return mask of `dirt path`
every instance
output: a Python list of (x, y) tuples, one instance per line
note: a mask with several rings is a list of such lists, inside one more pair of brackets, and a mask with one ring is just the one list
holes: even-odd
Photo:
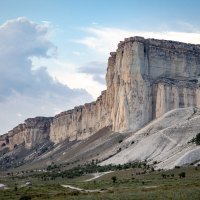
[(94, 173), (93, 174), (94, 177), (86, 180), (83, 182), (88, 182), (96, 179), (102, 176), (113, 172), (114, 171), (106, 171), (108, 172)]
[(153, 188), (157, 188), (159, 186), (145, 186), (142, 188), (148, 189)]
[[(102, 190), (100, 189), (90, 190), (84, 189), (69, 185), (60, 185), (63, 187), (68, 188), (82, 192), (102, 192)], [(95, 177), (85, 180), (84, 181), (84, 182), (88, 182), (96, 179), (102, 176), (113, 172), (114, 171), (106, 171), (108, 172), (95, 173), (91, 174)]]
[(100, 189), (90, 190), (80, 188), (69, 185), (60, 185), (63, 187), (68, 188), (82, 192), (92, 192), (90, 193), (95, 192), (101, 192), (101, 190)]

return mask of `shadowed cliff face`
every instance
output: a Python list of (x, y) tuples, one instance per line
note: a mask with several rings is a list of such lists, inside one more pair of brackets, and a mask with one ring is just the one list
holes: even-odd
[(107, 90), (102, 92), (101, 96), (94, 102), (83, 105), (62, 113), (52, 118), (36, 118), (26, 121), (25, 124), (20, 125), (5, 135), (1, 136), (0, 143), (3, 148), (7, 145), (11, 150), (16, 143), (18, 145), (24, 143), (26, 148), (31, 148), (45, 140), (50, 140), (55, 143), (59, 143), (65, 140), (73, 141), (87, 138), (95, 133), (99, 130), (107, 126), (112, 127), (112, 131), (119, 132), (135, 131), (141, 128), (152, 120), (162, 115), (168, 111), (173, 109), (200, 105), (200, 93), (198, 80), (200, 73), (200, 46), (176, 42), (150, 39), (145, 39), (141, 37), (133, 37), (119, 43), (117, 51), (112, 53), (108, 60), (108, 65), (106, 77), (107, 86)]

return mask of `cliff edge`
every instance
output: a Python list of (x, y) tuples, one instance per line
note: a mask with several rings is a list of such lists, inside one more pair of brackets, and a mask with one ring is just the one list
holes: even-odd
[(171, 41), (149, 39), (145, 39), (141, 37), (132, 37), (120, 42), (116, 51), (111, 53), (108, 62), (107, 72), (106, 76), (107, 90), (102, 92), (101, 96), (94, 102), (77, 107), (70, 111), (64, 112), (54, 117), (51, 127), (50, 136), (51, 140), (56, 143), (63, 141), (67, 138), (73, 139), (83, 139), (93, 134), (103, 127), (112, 126), (112, 130), (118, 132), (136, 131), (152, 120), (162, 115), (168, 111), (173, 109), (196, 106), (200, 106), (199, 74), (200, 76), (200, 45), (194, 45)]
[(66, 140), (72, 141), (77, 140), (82, 140), (92, 135), (104, 127), (112, 127), (112, 131), (123, 133), (137, 131), (152, 120), (161, 116), (168, 111), (179, 108), (194, 107), (200, 105), (200, 90), (199, 86), (200, 70), (200, 45), (195, 45), (171, 41), (151, 39), (145, 39), (142, 37), (130, 37), (119, 43), (116, 52), (112, 52), (109, 57), (106, 78), (107, 88), (95, 102), (89, 103), (59, 114), (52, 118), (35, 118), (27, 120), (24, 124), (18, 126), (8, 133), (0, 136), (0, 149), (7, 147), (13, 149), (15, 145), (24, 144), (26, 148), (33, 148), (37, 143), (41, 143), (46, 140), (49, 140), (56, 144)]

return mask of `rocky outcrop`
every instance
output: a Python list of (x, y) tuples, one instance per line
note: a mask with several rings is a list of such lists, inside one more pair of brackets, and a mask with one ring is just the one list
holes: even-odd
[(180, 81), (168, 79), (162, 79), (155, 85), (156, 89), (156, 107), (155, 116), (156, 118), (161, 116), (168, 111), (178, 108), (192, 107), (199, 106), (200, 106), (200, 92), (199, 85), (197, 80), (189, 81)]
[(25, 146), (29, 148), (35, 145), (37, 142), (49, 137), (52, 142), (57, 143), (67, 140), (82, 140), (92, 135), (104, 127), (111, 126), (113, 131), (118, 132), (136, 131), (152, 120), (162, 115), (168, 111), (177, 108), (181, 108), (200, 105), (200, 91), (199, 86), (200, 64), (200, 45), (194, 45), (177, 42), (151, 39), (145, 39), (141, 37), (131, 37), (119, 43), (117, 51), (111, 53), (108, 62), (106, 78), (107, 86), (107, 90), (102, 92), (101, 96), (94, 102), (83, 105), (57, 115), (53, 119), (49, 118), (43, 123), (44, 117), (39, 123), (34, 123), (30, 126), (26, 123), (18, 126), (14, 129), (6, 136), (1, 136), (0, 141), (1, 144), (5, 143), (7, 137), (9, 137), (9, 144), (11, 149), (16, 144), (25, 142)]
[(198, 81), (200, 73), (200, 46), (170, 41), (150, 39), (145, 39), (141, 37), (133, 37), (119, 43), (117, 51), (112, 53), (108, 61), (107, 75), (106, 76), (107, 88), (97, 100), (97, 101), (74, 109), (63, 113), (54, 118), (51, 128), (50, 137), (52, 141), (56, 143), (68, 138), (72, 140), (85, 138), (94, 133), (103, 127), (111, 125), (114, 131), (124, 132), (129, 131), (136, 131), (152, 120), (162, 115), (168, 111), (173, 109), (200, 105), (200, 94)]
[(43, 143), (47, 140), (49, 140), (50, 124), (52, 120), (52, 118), (41, 117), (38, 117), (34, 118), (30, 118), (24, 121), (26, 122), (22, 124), (20, 124), (12, 130), (7, 133), (7, 134), (0, 136), (0, 147), (2, 148), (7, 147), (11, 150), (18, 146), (19, 145), (23, 145), (27, 148), (32, 148), (38, 145)]

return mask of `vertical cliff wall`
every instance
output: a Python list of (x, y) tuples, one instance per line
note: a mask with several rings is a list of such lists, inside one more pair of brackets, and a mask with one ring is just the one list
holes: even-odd
[[(24, 140), (27, 147), (31, 147), (36, 143), (44, 138), (48, 138), (56, 144), (64, 140), (81, 140), (88, 137), (96, 132), (100, 129), (106, 126), (111, 126), (114, 131), (124, 132), (129, 131), (136, 131), (155, 118), (160, 116), (172, 109), (194, 106), (200, 106), (200, 91), (199, 87), (200, 69), (200, 45), (194, 45), (177, 42), (151, 39), (145, 39), (141, 37), (131, 37), (119, 43), (116, 52), (112, 52), (109, 57), (106, 78), (107, 90), (102, 92), (101, 96), (94, 102), (79, 106), (71, 110), (56, 115), (53, 119), (47, 120), (47, 130), (42, 124), (38, 130), (37, 125), (33, 123), (30, 127), (37, 127), (33, 129), (26, 125), (20, 125), (8, 134), (10, 139), (10, 144), (19, 143)], [(1, 136), (0, 143), (5, 140)]]
[(34, 118), (30, 118), (24, 121), (26, 122), (22, 124), (20, 124), (6, 134), (1, 136), (0, 137), (0, 149), (6, 147), (7, 147), (11, 150), (19, 145), (23, 145), (27, 148), (32, 148), (48, 140), (49, 140), (50, 126), (52, 119), (53, 118), (41, 117), (38, 117)]
[(103, 127), (111, 125), (109, 114), (109, 112), (107, 102), (106, 94), (105, 90), (97, 100), (96, 102), (88, 103), (82, 106), (76, 107), (74, 109), (64, 112), (61, 113), (55, 116), (51, 125), (50, 132), (50, 138), (53, 142), (57, 143), (62, 141), (66, 139), (73, 140), (79, 139), (78, 140), (84, 139), (88, 137)]
[(198, 77), (200, 74), (200, 46), (176, 42), (162, 40), (146, 39), (139, 37), (133, 37), (119, 43), (117, 51), (112, 53), (108, 61), (108, 65), (106, 77), (107, 88), (97, 100), (97, 101), (60, 114), (54, 118), (51, 128), (50, 137), (53, 142), (58, 142), (68, 138), (72, 140), (85, 138), (92, 134), (104, 126), (111, 126), (114, 131), (126, 132), (127, 131), (136, 131), (150, 121), (170, 110), (181, 107), (199, 106), (200, 102)]
[(115, 56), (112, 56), (112, 59), (115, 59), (115, 66), (108, 66), (108, 72), (106, 77), (107, 85), (107, 92), (112, 95), (111, 103), (112, 101), (111, 110), (111, 119), (114, 131), (119, 131), (136, 130), (152, 119), (152, 104), (151, 106), (152, 98), (152, 94), (151, 83), (148, 78), (144, 74), (144, 70), (146, 70), (147, 61), (146, 61), (144, 49), (143, 45), (136, 40), (132, 41), (127, 40), (127, 42), (121, 42), (118, 46), (118, 48)]
[(200, 106), (200, 92), (199, 85), (195, 80), (194, 82), (182, 81), (168, 80), (164, 79), (159, 81), (159, 83), (155, 85), (156, 89), (156, 104), (155, 117), (159, 117), (168, 111), (174, 109), (178, 108), (191, 107)]

